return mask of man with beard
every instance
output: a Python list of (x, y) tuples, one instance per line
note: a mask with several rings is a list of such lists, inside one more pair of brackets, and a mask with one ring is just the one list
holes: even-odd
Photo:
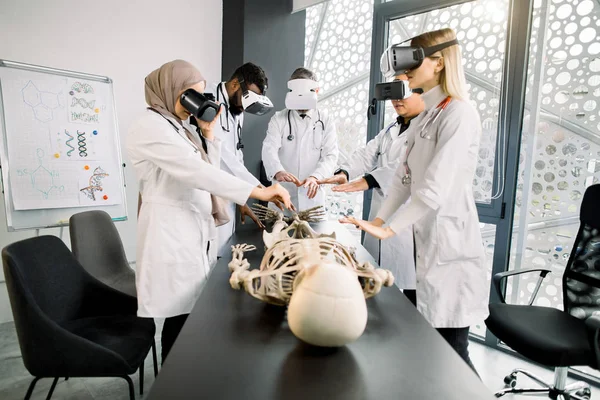
[[(260, 181), (244, 166), (242, 133), (244, 118), (244, 108), (242, 104), (242, 88), (239, 81), (244, 80), (247, 89), (259, 95), (263, 95), (268, 85), (268, 80), (263, 69), (252, 63), (247, 63), (237, 68), (228, 81), (210, 85), (205, 92), (215, 94), (216, 100), (224, 106), (219, 118), (219, 122), (215, 127), (215, 136), (221, 139), (221, 168), (235, 176), (255, 186), (261, 185)], [(229, 203), (230, 222), (218, 228), (218, 241), (217, 246), (219, 254), (235, 230), (236, 207), (234, 203)], [(243, 224), (246, 217), (250, 217), (258, 226), (263, 227), (248, 205), (238, 207)]]

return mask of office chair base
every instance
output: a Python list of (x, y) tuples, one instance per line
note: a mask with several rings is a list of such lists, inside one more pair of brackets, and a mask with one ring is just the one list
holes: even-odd
[[(528, 371), (521, 369), (516, 369), (504, 378), (506, 388), (495, 393), (495, 397), (501, 397), (507, 394), (534, 393), (547, 393), (549, 398), (555, 400), (559, 399), (564, 400), (591, 400), (591, 389), (589, 384), (579, 381), (566, 386), (566, 380), (568, 369), (565, 367), (560, 367), (555, 369), (555, 380), (554, 384), (547, 383), (537, 376)], [(517, 374), (523, 374), (539, 384), (543, 388), (517, 388)]]

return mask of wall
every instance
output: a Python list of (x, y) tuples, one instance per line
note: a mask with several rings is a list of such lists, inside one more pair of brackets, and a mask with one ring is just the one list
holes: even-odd
[(295, 12), (306, 9), (317, 4), (325, 2), (330, 0), (293, 0), (293, 12)]
[[(0, 10), (0, 58), (40, 65), (108, 76), (113, 78), (121, 140), (123, 142), (128, 128), (135, 118), (143, 112), (145, 106), (143, 84), (145, 75), (165, 62), (178, 58), (186, 59), (197, 66), (209, 82), (220, 79), (221, 59), (222, 0), (171, 0), (167, 3), (159, 0), (133, 1), (106, 0), (101, 2), (86, 0), (63, 0), (59, 2), (43, 0), (2, 0)], [(135, 261), (136, 231), (137, 187), (136, 177), (131, 167), (126, 167), (127, 196), (129, 221), (117, 223), (129, 261)], [(20, 239), (33, 236), (34, 232), (7, 233), (3, 199), (0, 205), (0, 248)], [(0, 284), (0, 323), (13, 320), (4, 282)], [(60, 229), (48, 229), (40, 233), (58, 235)], [(68, 244), (69, 230), (65, 229), (63, 237)], [(127, 157), (123, 154), (124, 162), (129, 165)], [(0, 272), (0, 283), (5, 280)]]
[(244, 62), (254, 62), (265, 70), (269, 83), (267, 95), (274, 104), (274, 110), (264, 116), (257, 116), (246, 113), (243, 132), (244, 142), (244, 162), (248, 169), (257, 177), (259, 176), (262, 144), (269, 121), (275, 111), (285, 108), (285, 96), (287, 92), (287, 82), (294, 69), (304, 65), (305, 11), (292, 14), (292, 0), (224, 0), (223, 31), (223, 64), (222, 69), (223, 77), (229, 78), (236, 68)]

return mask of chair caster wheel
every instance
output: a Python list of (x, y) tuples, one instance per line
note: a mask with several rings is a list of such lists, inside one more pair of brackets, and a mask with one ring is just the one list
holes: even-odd
[(506, 376), (505, 375), (504, 382), (506, 386), (506, 387), (515, 388), (517, 383), (517, 381), (516, 374), (510, 374)]
[(578, 390), (575, 394), (585, 400), (590, 400), (591, 398), (591, 390), (588, 388), (585, 388)]

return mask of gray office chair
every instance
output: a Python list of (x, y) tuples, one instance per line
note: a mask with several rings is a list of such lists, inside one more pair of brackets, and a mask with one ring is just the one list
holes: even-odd
[(73, 215), (70, 219), (69, 225), (72, 251), (75, 257), (88, 273), (108, 286), (127, 294), (136, 297), (135, 272), (129, 265), (120, 236), (109, 214), (103, 211), (88, 211)]
[[(135, 272), (129, 265), (120, 236), (112, 219), (108, 213), (98, 210), (74, 214), (69, 221), (69, 226), (72, 252), (77, 260), (89, 274), (108, 286), (121, 292), (137, 298), (135, 282)], [(153, 341), (152, 352), (154, 363), (154, 375), (158, 375), (158, 365), (156, 361), (156, 346)]]

